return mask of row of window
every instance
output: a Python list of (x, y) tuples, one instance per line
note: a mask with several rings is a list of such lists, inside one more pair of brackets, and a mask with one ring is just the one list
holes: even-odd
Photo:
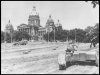
[(39, 31), (39, 36), (43, 36), (46, 32), (47, 31)]
[(25, 31), (29, 33), (30, 31), (30, 29), (19, 29), (19, 31)]
[(29, 25), (30, 24), (38, 25), (39, 23), (39, 21), (37, 20), (33, 20), (35, 21), (29, 21)]

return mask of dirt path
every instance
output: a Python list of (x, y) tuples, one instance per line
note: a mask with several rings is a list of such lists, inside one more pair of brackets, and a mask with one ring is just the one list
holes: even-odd
[[(1, 62), (1, 73), (4, 74), (38, 74), (36, 73), (41, 74), (85, 74), (90, 72), (90, 68), (91, 70), (95, 68), (96, 68), (96, 66), (86, 65), (87, 66), (81, 65), (73, 65), (68, 68), (67, 69), (62, 71), (60, 69), (59, 71), (57, 60), (57, 56), (61, 51), (62, 53), (62, 49), (66, 48), (65, 46), (67, 45), (62, 45), (64, 46), (60, 46), (57, 48), (58, 47), (54, 48), (50, 48), (42, 50), (34, 51), (32, 51), (28, 54), (23, 54), (19, 52), (19, 53), (15, 53), (13, 54), (12, 52), (12, 55), (10, 57), (13, 55), (15, 55), (15, 57), (11, 58), (3, 58)], [(98, 47), (95, 48), (87, 49), (88, 51), (92, 49), (98, 49)], [(8, 55), (6, 56), (9, 56), (9, 52)], [(19, 54), (19, 57), (17, 57), (18, 55)], [(96, 72), (99, 73), (99, 71)], [(55, 49), (57, 50), (52, 50)]]
[[(30, 52), (29, 54), (25, 54), (21, 56), (17, 57), (17, 56), (12, 58), (7, 58), (9, 57), (3, 58), (2, 59), (2, 63), (1, 61), (2, 67), (2, 73), (22, 73), (26, 72), (27, 69), (28, 69), (28, 67), (27, 64), (28, 65), (30, 66), (29, 69), (30, 68), (33, 67), (34, 70), (34, 67), (39, 67), (40, 68), (38, 69), (43, 68), (45, 67), (47, 62), (49, 61), (50, 65), (52, 65), (52, 62), (50, 62), (51, 60), (49, 59), (51, 59), (55, 60), (55, 56), (57, 59), (57, 53), (51, 49), (55, 49), (55, 47), (48, 49), (45, 49), (48, 51), (38, 51), (35, 53), (34, 54), (36, 55), (31, 54), (35, 51)], [(23, 66), (27, 66), (27, 67), (27, 68), (23, 68), (25, 67)], [(44, 64), (42, 67), (41, 65), (44, 63)], [(33, 64), (35, 65), (31, 66), (30, 65)], [(11, 57), (13, 55), (9, 56)], [(13, 69), (16, 68), (15, 70)], [(59, 48), (60, 50), (60, 47)], [(41, 61), (43, 62), (40, 62)], [(36, 71), (36, 68), (35, 69)]]

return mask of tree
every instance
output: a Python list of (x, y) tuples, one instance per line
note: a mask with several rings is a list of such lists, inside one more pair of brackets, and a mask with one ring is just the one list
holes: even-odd
[[(62, 38), (63, 31), (60, 30), (60, 31), (55, 30), (55, 40), (63, 40), (63, 36)], [(50, 41), (54, 41), (54, 31), (53, 31), (49, 33), (49, 40), (48, 38), (48, 33), (47, 33), (43, 36), (46, 41), (48, 40)]]
[(90, 31), (91, 30), (94, 28), (91, 26), (89, 26), (85, 28), (85, 30), (88, 34)]
[(97, 37), (96, 40), (96, 42), (100, 43), (99, 42), (99, 23), (97, 23), (93, 28), (93, 29), (90, 33), (90, 35), (92, 38)]
[(21, 41), (23, 39), (27, 39), (28, 41), (31, 37), (27, 32), (23, 31), (15, 31), (13, 35), (14, 42), (15, 41)]
[(46, 40), (47, 42), (48, 38), (48, 34), (47, 33), (43, 35), (44, 40)]
[[(84, 40), (86, 32), (82, 29), (76, 29), (78, 28), (74, 29), (73, 29), (69, 31), (69, 40), (75, 40), (75, 38), (76, 38), (76, 42), (84, 42)], [(75, 34), (75, 32), (76, 32), (76, 33)], [(75, 36), (76, 36), (76, 37), (75, 37)]]
[[(84, 42), (85, 36), (86, 36), (86, 32), (84, 30), (80, 29), (74, 29), (70, 30), (66, 30), (56, 31), (55, 34), (55, 39), (60, 41), (64, 41), (63, 42), (67, 40), (68, 37), (68, 40), (75, 40), (75, 30), (76, 32), (76, 41), (79, 42)], [(51, 32), (49, 34), (49, 41), (53, 41), (54, 39), (54, 34), (55, 33)], [(48, 34), (45, 34), (44, 37), (45, 40), (48, 40)]]
[(5, 32), (1, 31), (1, 43), (5, 42), (4, 41), (4, 33)]
[(9, 43), (11, 42), (11, 34), (6, 32), (1, 31), (1, 43), (3, 43), (5, 41)]
[[(86, 38), (88, 39), (87, 41), (89, 41), (95, 37), (97, 37), (96, 40), (98, 42), (99, 41), (99, 34), (98, 35), (99, 31), (98, 30), (99, 30), (99, 23), (96, 25), (92, 29), (91, 28), (89, 32), (87, 32), (87, 37)], [(99, 5), (99, 1), (91, 1), (91, 4), (93, 4), (93, 8), (95, 8), (97, 5)], [(88, 2), (88, 1), (85, 1)], [(86, 39), (85, 40), (86, 40)], [(89, 40), (90, 39), (90, 40)]]
[[(91, 1), (91, 4), (93, 4), (93, 8), (95, 8), (97, 4), (98, 5), (99, 5), (99, 1)], [(87, 0), (86, 2), (88, 2)]]
[(11, 37), (10, 33), (5, 32), (4, 35), (5, 41), (9, 43), (11, 42)]
[(84, 42), (84, 40), (86, 36), (86, 32), (82, 29), (76, 29), (76, 41), (79, 42)]
[(85, 29), (86, 33), (85, 43), (86, 42), (90, 42), (91, 39), (95, 37), (98, 37), (96, 39), (98, 43), (99, 39), (99, 23), (96, 24), (96, 25), (92, 27), (91, 25), (91, 27), (89, 26)]

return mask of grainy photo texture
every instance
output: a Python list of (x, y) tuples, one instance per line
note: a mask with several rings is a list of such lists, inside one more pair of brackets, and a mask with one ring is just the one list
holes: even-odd
[(1, 74), (99, 74), (99, 1), (1, 1)]

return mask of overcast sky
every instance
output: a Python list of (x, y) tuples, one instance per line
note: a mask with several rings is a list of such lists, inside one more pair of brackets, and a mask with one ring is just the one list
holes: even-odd
[(99, 8), (98, 4), (96, 8), (93, 8), (90, 2), (86, 3), (88, 2), (80, 1), (2, 1), (1, 4), (1, 30), (4, 30), (5, 26), (8, 22), (9, 18), (15, 30), (16, 29), (18, 28), (16, 27), (23, 23), (28, 24), (28, 18), (30, 13), (31, 13), (33, 6), (36, 6), (36, 8), (39, 13), (40, 18), (40, 22), (41, 26), (43, 26), (44, 27), (49, 16), (51, 13), (51, 16), (55, 23), (56, 24), (58, 19), (59, 19), (61, 24), (62, 24), (63, 29), (68, 29), (79, 28), (83, 29), (87, 27), (88, 26), (94, 26), (94, 24), (99, 22)]

